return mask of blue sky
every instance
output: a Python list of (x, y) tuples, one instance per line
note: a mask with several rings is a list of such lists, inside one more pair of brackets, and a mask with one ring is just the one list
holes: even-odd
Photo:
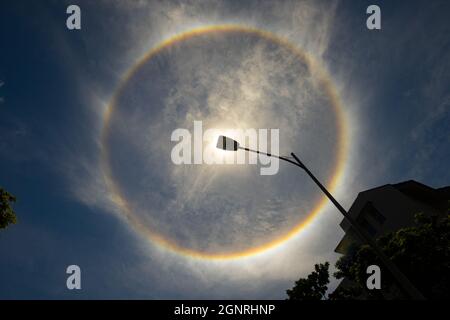
[[(3, 1), (0, 5), (0, 158), (0, 185), (17, 196), (18, 224), (0, 232), (0, 298), (76, 299), (83, 298), (282, 298), (298, 277), (306, 275), (316, 262), (333, 261), (338, 257), (333, 251), (343, 233), (338, 226), (341, 216), (328, 206), (304, 233), (266, 255), (227, 262), (198, 260), (184, 257), (150, 243), (126, 223), (110, 199), (99, 168), (99, 142), (103, 113), (127, 70), (150, 49), (168, 37), (199, 26), (229, 23), (264, 29), (287, 39), (296, 46), (314, 55), (326, 68), (338, 92), (348, 120), (349, 146), (344, 173), (334, 193), (348, 209), (359, 191), (380, 185), (412, 179), (437, 187), (450, 184), (450, 175), (447, 164), (450, 157), (450, 56), (449, 23), (450, 5), (445, 1), (378, 1), (382, 14), (382, 31), (369, 31), (365, 26), (365, 9), (373, 2), (321, 1), (249, 1), (244, 5), (237, 1), (173, 2), (77, 1), (82, 11), (82, 31), (68, 31), (65, 27), (67, 1)], [(326, 157), (313, 158), (330, 150), (334, 142), (331, 133), (313, 147), (288, 145), (303, 150), (302, 158), (318, 172), (328, 172)], [(298, 198), (292, 191), (298, 178), (296, 171), (281, 164), (283, 172), (272, 180), (274, 197)], [(82, 291), (67, 291), (65, 268), (71, 264), (80, 265), (82, 272)], [(173, 98), (194, 97), (181, 102), (188, 104), (198, 101), (196, 93), (182, 95), (192, 88), (182, 64), (176, 64), (177, 82), (186, 83)], [(313, 186), (303, 179), (301, 203), (307, 205), (318, 196)], [(245, 198), (268, 197), (246, 187)], [(144, 78), (152, 89), (159, 78), (149, 73)], [(261, 208), (240, 201), (248, 215)], [(200, 202), (195, 207), (212, 214), (213, 206)], [(190, 176), (174, 179), (181, 184), (190, 183)], [(142, 175), (149, 178), (158, 173), (143, 169)], [(213, 100), (216, 88), (208, 86), (206, 91)], [(124, 169), (119, 167), (120, 174), (140, 174)], [(215, 221), (209, 221), (198, 230), (212, 227)], [(320, 122), (314, 122), (311, 131), (320, 130)], [(127, 158), (138, 159), (147, 153), (137, 153)], [(171, 199), (162, 197), (162, 207)], [(153, 137), (164, 142), (165, 135)], [(202, 239), (193, 229), (194, 239)], [(149, 186), (154, 186), (155, 180), (149, 179)], [(283, 181), (291, 187), (283, 189)], [(171, 208), (181, 204), (175, 200)], [(150, 204), (141, 202), (146, 210)], [(174, 57), (172, 63), (183, 59)]]

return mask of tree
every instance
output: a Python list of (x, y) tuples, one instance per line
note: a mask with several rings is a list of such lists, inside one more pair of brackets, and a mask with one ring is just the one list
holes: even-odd
[(12, 210), (12, 205), (16, 200), (16, 198), (12, 195), (2, 188), (0, 186), (0, 229), (4, 229), (5, 228), (9, 225), (11, 224), (15, 224), (17, 220), (16, 215), (13, 209)]
[(315, 264), (315, 271), (308, 275), (306, 279), (302, 278), (295, 282), (295, 286), (291, 289), (286, 291), (288, 296), (288, 300), (322, 300), (325, 296), (327, 290), (327, 286), (329, 282), (329, 263), (327, 262), (323, 264)]
[[(425, 297), (429, 299), (450, 299), (449, 289), (450, 281), (450, 214), (443, 217), (429, 216), (422, 214), (415, 215), (416, 226), (406, 227), (379, 238), (377, 242), (383, 251), (397, 266)], [(339, 287), (327, 297), (332, 300), (353, 299), (401, 299), (408, 298), (399, 289), (395, 281), (387, 271), (382, 273), (382, 290), (368, 290), (366, 286), (367, 275), (366, 271), (368, 266), (374, 264), (378, 265), (383, 269), (383, 265), (371, 248), (367, 245), (355, 245), (349, 252), (338, 260), (335, 265), (338, 271), (333, 274), (338, 279), (347, 278), (347, 285)], [(310, 295), (311, 289), (306, 285), (298, 286), (298, 282), (303, 283), (308, 280), (301, 278), (296, 284), (296, 296), (300, 297)], [(322, 279), (322, 283), (328, 283), (328, 278)], [(317, 272), (312, 273), (308, 278)]]
[[(416, 214), (415, 219), (416, 225), (412, 227), (406, 227), (382, 237), (377, 241), (384, 252), (427, 299), (441, 299), (450, 297), (448, 290), (450, 286), (450, 215), (440, 218), (423, 214)], [(340, 258), (336, 264), (337, 271), (334, 276), (339, 279), (344, 277), (354, 282), (353, 289), (370, 298), (380, 298), (380, 293), (390, 298), (406, 298), (400, 291), (391, 275), (387, 272), (383, 272), (382, 283), (382, 290), (368, 290), (364, 284), (367, 278), (366, 267), (372, 264), (383, 265), (369, 246), (362, 245), (348, 255)], [(339, 297), (339, 290), (335, 295)]]

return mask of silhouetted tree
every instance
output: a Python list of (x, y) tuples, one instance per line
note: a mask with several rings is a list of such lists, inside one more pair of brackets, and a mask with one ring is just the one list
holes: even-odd
[(329, 281), (329, 263), (327, 262), (323, 264), (315, 264), (315, 271), (308, 275), (307, 278), (302, 278), (295, 282), (295, 286), (291, 289), (286, 291), (288, 296), (288, 300), (319, 300), (324, 299), (327, 288)]
[[(450, 248), (450, 214), (441, 218), (419, 214), (415, 216), (416, 225), (412, 227), (407, 227), (388, 234), (376, 240), (383, 251), (421, 292), (427, 299), (446, 299), (450, 298)], [(382, 272), (381, 283), (381, 290), (367, 290), (366, 285), (367, 275), (366, 271), (368, 266), (375, 264), (380, 266), (384, 270), (383, 265), (369, 246), (363, 245), (353, 247), (348, 254), (341, 257), (335, 264), (338, 271), (333, 274), (338, 279), (345, 278), (349, 280), (347, 285), (338, 287), (328, 298), (333, 300), (352, 299), (378, 299), (382, 298), (393, 299), (407, 298), (399, 289), (388, 271)], [(317, 273), (317, 264), (316, 269), (307, 279), (301, 279), (295, 284), (295, 296), (301, 297), (311, 295), (311, 289), (305, 284), (310, 276)], [(328, 283), (328, 278), (321, 278), (321, 283)], [(300, 282), (302, 286), (296, 285)], [(326, 291), (326, 287), (321, 289)]]
[(5, 190), (4, 189), (0, 187), (0, 229), (6, 228), (8, 225), (16, 223), (16, 215), (13, 209), (12, 210), (12, 205), (16, 200), (16, 198)]
[[(378, 239), (378, 243), (385, 254), (389, 257), (424, 296), (430, 299), (436, 299), (449, 298), (450, 276), (450, 215), (441, 218), (418, 213), (415, 217), (416, 225), (412, 227), (407, 227), (391, 233)], [(338, 271), (333, 275), (339, 279), (344, 277), (352, 281), (353, 285), (349, 288), (355, 295), (362, 294), (367, 298), (380, 298), (380, 293), (389, 298), (405, 298), (396, 285), (395, 281), (387, 271), (382, 274), (382, 290), (367, 290), (366, 285), (367, 276), (366, 271), (368, 265), (376, 264), (383, 268), (382, 264), (369, 246), (363, 245), (337, 261), (336, 266)], [(331, 299), (343, 298), (349, 293), (336, 291), (330, 295)]]

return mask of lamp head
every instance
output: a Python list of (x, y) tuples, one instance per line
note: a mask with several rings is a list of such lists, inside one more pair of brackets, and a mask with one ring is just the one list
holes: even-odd
[(216, 147), (223, 150), (230, 151), (237, 151), (239, 147), (239, 143), (236, 141), (228, 137), (224, 136), (220, 135), (222, 136), (219, 136)]

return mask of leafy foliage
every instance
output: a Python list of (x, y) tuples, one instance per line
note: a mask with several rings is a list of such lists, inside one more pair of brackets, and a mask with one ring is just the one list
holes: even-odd
[(286, 291), (289, 298), (289, 300), (319, 300), (324, 299), (327, 288), (329, 281), (329, 263), (327, 262), (324, 264), (315, 264), (315, 270), (305, 279), (300, 279), (296, 281), (295, 286), (291, 289)]
[(16, 198), (12, 195), (2, 188), (0, 188), (0, 229), (6, 228), (7, 226), (11, 224), (15, 224), (17, 220), (16, 215), (11, 205), (16, 201)]
[[(388, 234), (377, 240), (384, 253), (389, 257), (425, 297), (429, 299), (446, 299), (450, 298), (450, 255), (450, 214), (444, 217), (428, 216), (424, 214), (415, 215), (416, 225), (412, 227), (407, 227)], [(338, 287), (328, 298), (334, 300), (357, 299), (402, 299), (406, 298), (397, 286), (394, 280), (387, 271), (383, 272), (383, 265), (371, 248), (366, 245), (352, 247), (348, 254), (341, 257), (335, 264), (338, 271), (333, 274), (338, 279), (346, 278), (347, 285)], [(368, 266), (375, 264), (382, 268), (382, 290), (367, 290), (366, 285), (367, 275), (366, 271)], [(301, 279), (295, 283), (295, 296), (304, 298), (317, 296), (316, 292), (310, 288), (310, 278), (315, 279), (318, 270), (316, 264), (316, 271), (309, 275), (307, 279)], [(329, 278), (321, 278), (321, 283), (327, 283)], [(326, 274), (322, 273), (322, 277)]]
[[(424, 214), (415, 215), (416, 226), (404, 228), (380, 238), (378, 242), (383, 251), (398, 267), (405, 275), (422, 293), (426, 297), (432, 299), (450, 298), (447, 288), (450, 287), (450, 215), (440, 219), (435, 216), (428, 216)], [(336, 267), (339, 271), (333, 275), (339, 279), (345, 277), (354, 283), (352, 290), (367, 297), (376, 299), (380, 298), (380, 290), (366, 290), (365, 283), (367, 278), (366, 267), (372, 264), (376, 264), (383, 268), (381, 262), (369, 246), (363, 245), (337, 261)], [(384, 272), (382, 278), (382, 292), (385, 297), (396, 298), (405, 298), (388, 272)], [(330, 299), (339, 296), (340, 292), (336, 292), (336, 296), (330, 294)]]

